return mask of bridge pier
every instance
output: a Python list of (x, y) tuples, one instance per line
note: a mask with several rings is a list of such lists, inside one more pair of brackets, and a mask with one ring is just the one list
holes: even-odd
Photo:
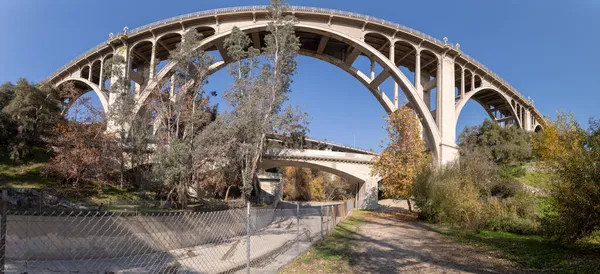
[(456, 127), (455, 98), (455, 70), (454, 59), (450, 56), (443, 54), (438, 65), (438, 82), (436, 112), (436, 122), (439, 129), (441, 140), (439, 147), (438, 163), (442, 166), (454, 161), (458, 159), (459, 155), (458, 148), (456, 144)]
[(359, 184), (359, 188), (356, 195), (357, 207), (361, 209), (376, 209), (378, 206), (378, 180), (375, 178), (370, 178), (365, 181)]
[(118, 109), (119, 100), (121, 100), (121, 93), (126, 93), (125, 86), (123, 86), (128, 76), (127, 74), (128, 64), (127, 60), (128, 60), (128, 45), (121, 45), (114, 50), (114, 56), (118, 56), (122, 57), (125, 61), (125, 63), (117, 65), (113, 65), (112, 72), (110, 80), (110, 87), (111, 91), (108, 96), (108, 107), (109, 113), (105, 113), (107, 122), (107, 128), (106, 132), (110, 134), (119, 132), (123, 128), (127, 128), (127, 125), (119, 125), (118, 121), (115, 121), (116, 115), (111, 113), (114, 109)]

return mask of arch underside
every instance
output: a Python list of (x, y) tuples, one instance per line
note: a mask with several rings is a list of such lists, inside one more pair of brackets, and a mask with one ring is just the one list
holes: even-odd
[[(316, 26), (296, 24), (296, 35), (300, 38), (301, 46), (299, 54), (323, 60), (344, 70), (361, 82), (375, 97), (387, 113), (395, 111), (396, 107), (390, 98), (380, 89), (379, 84), (373, 84), (378, 79), (372, 79), (364, 73), (352, 65), (359, 55), (366, 56), (378, 63), (383, 69), (383, 77), (387, 78), (391, 77), (398, 85), (404, 94), (421, 118), (427, 138), (431, 140), (430, 149), (436, 156), (440, 142), (440, 135), (432, 115), (413, 85), (399, 69), (397, 65), (392, 63), (381, 51), (361, 40), (335, 31), (331, 29), (324, 29)], [(139, 93), (136, 111), (141, 109), (146, 102), (152, 92), (155, 92), (167, 82), (174, 66), (173, 62), (168, 62), (153, 79), (149, 80), (144, 89)], [(211, 74), (228, 65), (229, 61), (222, 47), (222, 41), (231, 34), (230, 30), (222, 32), (206, 38), (201, 42), (200, 47), (207, 51), (218, 51), (224, 58), (214, 64), (211, 68)], [(240, 29), (246, 32), (252, 40), (252, 47), (263, 48), (266, 24), (255, 23), (248, 26), (241, 26)], [(323, 43), (324, 36), (328, 40)], [(412, 62), (405, 58), (405, 62)]]
[(469, 100), (473, 100), (483, 107), (488, 114), (492, 121), (501, 122), (507, 121), (508, 122), (514, 120), (517, 125), (522, 128), (522, 122), (516, 114), (516, 110), (512, 107), (508, 97), (494, 88), (490, 87), (482, 87), (466, 93), (464, 98), (457, 102), (456, 107), (456, 120), (458, 121), (463, 108)]
[(67, 106), (67, 111), (72, 105), (72, 104), (84, 94), (91, 91), (95, 93), (99, 100), (101, 104), (103, 110), (105, 114), (109, 112), (108, 97), (108, 93), (102, 90), (94, 83), (86, 79), (78, 77), (71, 77), (61, 80), (53, 86), (56, 88), (60, 88), (65, 84), (70, 82), (74, 84), (74, 88), (78, 90), (78, 92), (74, 94), (72, 98), (63, 98), (65, 99), (69, 99)]
[(313, 161), (293, 159), (276, 159), (266, 158), (261, 161), (260, 166), (264, 170), (277, 167), (297, 167), (308, 168), (325, 172), (333, 174), (339, 177), (344, 179), (349, 182), (356, 183), (361, 183), (365, 182), (365, 178), (360, 178), (356, 176), (346, 172), (339, 169), (334, 168), (323, 161)]

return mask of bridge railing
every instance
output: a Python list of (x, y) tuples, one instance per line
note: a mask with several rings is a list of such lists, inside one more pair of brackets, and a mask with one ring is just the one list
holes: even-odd
[(162, 213), (92, 212), (7, 212), (5, 198), (1, 217), (2, 237), (0, 244), (0, 273), (117, 273), (232, 273), (247, 269), (259, 272), (273, 272), (283, 265), (274, 264), (276, 257), (293, 249), (290, 255), (300, 249), (306, 249), (332, 232), (338, 223), (345, 219), (355, 205), (353, 201), (324, 206), (313, 206), (302, 204), (290, 204), (277, 208), (255, 208), (251, 207), (211, 212), (166, 212)]
[(320, 143), (324, 145), (330, 145), (332, 146), (350, 150), (353, 150), (367, 154), (377, 155), (378, 154), (371, 149), (367, 149), (359, 147), (355, 145), (351, 145), (342, 143), (334, 143), (325, 139), (322, 139), (308, 138), (307, 141), (312, 142)]

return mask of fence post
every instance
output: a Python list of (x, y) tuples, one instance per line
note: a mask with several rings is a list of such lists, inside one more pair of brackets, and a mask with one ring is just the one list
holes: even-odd
[(324, 240), (323, 225), (323, 207), (321, 204), (320, 211), (320, 225), (321, 239)]
[(250, 273), (250, 262), (251, 264), (250, 257), (251, 252), (250, 245), (250, 203), (248, 200), (247, 205), (247, 221), (246, 225), (247, 239), (247, 273)]
[(299, 204), (298, 202), (296, 203), (297, 207), (296, 213), (297, 221), (297, 241), (298, 243), (300, 239), (299, 224), (299, 218), (300, 220), (299, 211)]
[(7, 204), (8, 194), (6, 189), (3, 189), (2, 192), (1, 219), (1, 225), (0, 252), (0, 274), (4, 274), (5, 272), (5, 265), (6, 249), (7, 215)]
[(337, 224), (337, 217), (339, 206), (340, 205), (334, 205), (333, 214), (333, 224), (334, 230)]
[(39, 206), (39, 210), (40, 214), (42, 212), (43, 200), (44, 193), (44, 189), (41, 189), (40, 192)]
[(331, 205), (330, 208), (330, 230), (332, 233), (335, 229), (334, 218), (334, 205)]
[(327, 235), (329, 235), (329, 226), (331, 223), (331, 218), (330, 220), (331, 214), (331, 206), (329, 206), (331, 205), (327, 206), (327, 227), (324, 229), (327, 231)]

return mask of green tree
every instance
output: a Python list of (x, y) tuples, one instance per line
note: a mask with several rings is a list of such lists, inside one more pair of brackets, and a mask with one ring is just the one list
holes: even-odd
[(411, 189), (412, 185), (416, 179), (417, 175), (427, 167), (429, 160), (424, 141), (421, 137), (420, 126), (420, 122), (413, 110), (406, 106), (403, 106), (391, 114), (387, 119), (387, 124), (386, 129), (388, 134), (387, 147), (385, 147), (381, 155), (374, 160), (371, 173), (381, 177), (384, 190), (384, 196), (392, 198), (407, 198), (409, 209), (412, 210), (410, 199)]
[(600, 153), (600, 119), (598, 119), (590, 118), (589, 122), (590, 126), (589, 131), (589, 135), (587, 138), (587, 145), (590, 149), (596, 153)]
[(2, 86), (2, 104), (6, 104), (2, 110), (6, 119), (11, 120), (5, 124), (12, 124), (16, 130), (9, 145), (10, 157), (14, 160), (21, 160), (31, 153), (33, 146), (45, 146), (46, 140), (52, 134), (51, 129), (61, 117), (61, 103), (58, 95), (56, 91), (50, 88), (44, 86), (40, 87), (33, 85), (25, 79), (19, 79), (16, 85), (6, 84)]
[(107, 131), (111, 136), (106, 141), (114, 142), (116, 145), (111, 153), (119, 162), (119, 183), (121, 188), (124, 188), (125, 177), (125, 173), (127, 169), (128, 161), (128, 152), (131, 153), (129, 142), (132, 125), (135, 119), (135, 114), (132, 112), (135, 105), (135, 96), (130, 84), (126, 77), (125, 68), (127, 67), (125, 58), (120, 55), (115, 55), (107, 60), (104, 66), (104, 73), (105, 77), (110, 78), (111, 82), (109, 88), (110, 96), (115, 98), (113, 103), (109, 106), (109, 115), (106, 117), (108, 120), (106, 125)]
[(10, 102), (14, 98), (13, 83), (8, 82), (0, 86), (0, 156), (8, 152), (8, 148), (12, 138), (15, 134), (12, 133), (17, 132), (13, 122), (10, 118), (9, 115), (2, 111)]
[(252, 193), (256, 195), (260, 194), (257, 175), (259, 165), (263, 153), (267, 147), (267, 136), (277, 135), (282, 136), (296, 136), (306, 133), (306, 116), (297, 108), (289, 107), (284, 109), (284, 104), (287, 100), (293, 76), (296, 72), (296, 58), (299, 48), (299, 40), (294, 31), (294, 16), (283, 16), (288, 7), (281, 0), (273, 0), (268, 8), (270, 20), (265, 38), (265, 46), (262, 51), (250, 46), (251, 41), (248, 36), (235, 26), (231, 36), (224, 41), (229, 56), (233, 61), (228, 70), (234, 79), (233, 85), (225, 92), (224, 96), (230, 107), (231, 111), (223, 113), (211, 127), (204, 139), (217, 142), (202, 142), (219, 146), (221, 152), (212, 156), (227, 163), (240, 174), (244, 197), (248, 198)]
[(170, 53), (172, 61), (176, 63), (169, 85), (159, 91), (153, 99), (154, 104), (153, 110), (158, 128), (156, 135), (156, 143), (157, 161), (153, 168), (153, 172), (167, 190), (167, 199), (177, 201), (180, 206), (185, 207), (191, 194), (189, 190), (195, 187), (198, 194), (201, 180), (206, 179), (206, 172), (213, 172), (214, 165), (209, 164), (205, 158), (209, 150), (202, 148), (202, 141), (198, 139), (206, 127), (215, 120), (216, 112), (216, 106), (211, 106), (209, 102), (209, 95), (204, 89), (209, 73), (209, 67), (214, 61), (212, 57), (200, 49), (199, 44), (202, 37), (195, 29), (185, 33), (181, 43)]
[(515, 127), (503, 127), (487, 119), (481, 125), (470, 127), (466, 127), (461, 133), (459, 139), (459, 144), (461, 152), (461, 156), (467, 155), (471, 151), (476, 150), (486, 155), (491, 160), (497, 163), (509, 164), (514, 163), (518, 163), (530, 160), (532, 156), (530, 136), (526, 131)]

